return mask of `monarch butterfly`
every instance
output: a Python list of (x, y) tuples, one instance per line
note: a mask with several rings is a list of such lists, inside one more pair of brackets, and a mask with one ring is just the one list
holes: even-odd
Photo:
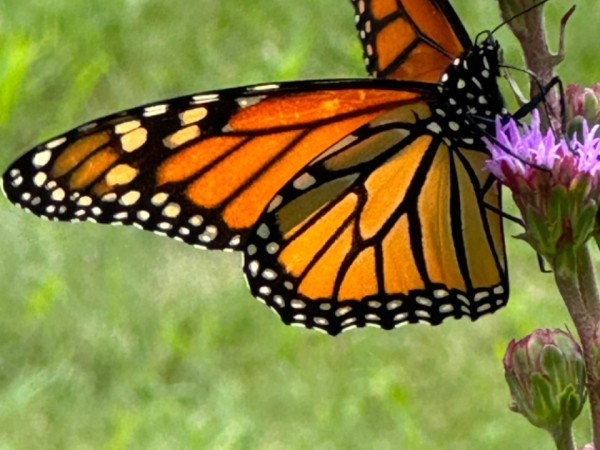
[(447, 317), (476, 319), (505, 305), (508, 292), (500, 197), (491, 175), (481, 170), (488, 153), (482, 141), (480, 128), (490, 131), (494, 117), (505, 110), (496, 80), (499, 75), (499, 46), (490, 34), (481, 34), (474, 44), (447, 0), (352, 0), (370, 79), (286, 82), (212, 91), (146, 105), (89, 122), (34, 148), (15, 161), (3, 174), (3, 188), (9, 200), (29, 211), (49, 219), (133, 225), (201, 248), (243, 251), (244, 269), (252, 294), (274, 309), (286, 324), (298, 324), (334, 335), (349, 328), (375, 325), (385, 329), (422, 321), (437, 325)]

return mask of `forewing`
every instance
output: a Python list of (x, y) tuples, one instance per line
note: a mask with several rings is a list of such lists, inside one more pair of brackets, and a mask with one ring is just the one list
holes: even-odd
[(313, 81), (254, 86), (199, 94), (147, 105), (105, 117), (81, 126), (34, 148), (12, 164), (3, 176), (3, 186), (9, 200), (36, 214), (53, 220), (74, 221), (87, 220), (104, 223), (132, 225), (203, 247), (236, 249), (244, 242), (250, 229), (273, 196), (310, 161), (330, 146), (375, 117), (400, 105), (416, 101), (423, 95), (422, 87), (404, 84), (402, 90), (397, 89), (397, 84), (365, 81)]
[(426, 104), (402, 107), (367, 124), (315, 160), (286, 185), (273, 200), (250, 236), (245, 252), (245, 272), (253, 294), (277, 311), (284, 322), (323, 330), (334, 335), (348, 328), (375, 325), (385, 329), (420, 321), (438, 324), (446, 318), (467, 316), (475, 319), (504, 305), (508, 295), (499, 196), (489, 175), (481, 170), (487, 155), (479, 139), (475, 149), (458, 148), (426, 127), (430, 111)]
[(357, 26), (363, 47), (368, 72), (374, 77), (432, 82), (438, 81), (448, 65), (466, 49), (471, 48), (471, 41), (460, 20), (447, 0), (352, 0), (356, 13)]

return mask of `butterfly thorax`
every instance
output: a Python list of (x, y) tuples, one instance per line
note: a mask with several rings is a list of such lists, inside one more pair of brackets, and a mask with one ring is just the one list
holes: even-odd
[(488, 133), (493, 130), (494, 118), (505, 110), (497, 81), (499, 74), (500, 48), (498, 42), (489, 37), (482, 42), (455, 59), (442, 76), (439, 83), (440, 96), (434, 104), (434, 125), (430, 128), (441, 128), (444, 136), (468, 143), (472, 142), (474, 137), (481, 137), (480, 129)]

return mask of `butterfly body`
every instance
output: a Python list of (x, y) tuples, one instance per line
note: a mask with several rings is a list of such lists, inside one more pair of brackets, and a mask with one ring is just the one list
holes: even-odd
[(387, 329), (414, 322), (440, 323), (447, 317), (476, 319), (503, 306), (509, 297), (499, 195), (492, 176), (482, 170), (488, 153), (482, 141), (482, 129), (490, 132), (494, 117), (504, 110), (497, 83), (499, 46), (490, 35), (474, 46), (446, 0), (356, 0), (357, 21), (369, 68), (376, 79), (288, 82), (212, 91), (150, 104), (95, 120), (39, 145), (15, 161), (3, 175), (3, 188), (10, 201), (46, 219), (133, 225), (201, 248), (243, 251), (244, 272), (253, 295), (277, 312), (284, 322), (336, 334), (351, 328), (372, 325)]

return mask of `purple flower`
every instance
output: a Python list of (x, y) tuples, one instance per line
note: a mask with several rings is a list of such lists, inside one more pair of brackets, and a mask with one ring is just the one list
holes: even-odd
[(496, 119), (496, 135), (494, 140), (488, 139), (487, 143), (492, 158), (486, 162), (486, 168), (511, 190), (524, 220), (526, 231), (523, 237), (555, 267), (558, 258), (566, 255), (563, 251), (577, 249), (598, 232), (596, 219), (600, 197), (600, 139), (598, 135), (599, 125), (589, 126), (586, 120), (582, 121), (581, 131), (568, 140), (563, 137), (557, 137), (552, 130), (545, 131), (541, 129), (539, 114), (534, 110), (530, 125), (520, 124), (513, 119), (503, 122), (501, 118)]
[(512, 119), (503, 125), (500, 118), (496, 118), (496, 142), (486, 141), (493, 157), (487, 161), (486, 168), (508, 187), (525, 180), (528, 184), (539, 182), (538, 177), (544, 177), (549, 184), (554, 185), (560, 184), (568, 188), (578, 177), (585, 177), (589, 179), (591, 189), (597, 192), (600, 188), (600, 138), (596, 136), (600, 125), (595, 125), (590, 129), (586, 121), (582, 123), (583, 139), (574, 137), (568, 142), (563, 138), (557, 138), (552, 130), (542, 132), (538, 110), (533, 111), (531, 125), (521, 125)]

